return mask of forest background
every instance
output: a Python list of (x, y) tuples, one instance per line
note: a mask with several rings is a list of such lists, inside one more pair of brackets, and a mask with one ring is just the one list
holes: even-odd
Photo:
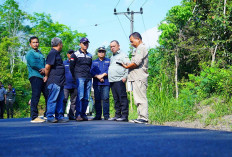
[[(232, 103), (231, 99), (232, 89), (232, 54), (232, 2), (225, 0), (183, 0), (181, 5), (172, 7), (168, 12), (165, 19), (160, 22), (159, 29), (162, 32), (159, 38), (159, 46), (149, 49), (149, 77), (148, 90), (147, 94), (149, 103), (149, 118), (151, 123), (162, 124), (168, 121), (174, 121), (193, 120), (198, 118), (199, 106), (204, 106), (211, 105), (213, 111), (209, 115), (205, 120), (205, 126), (216, 122), (213, 119), (232, 114)], [(49, 14), (41, 13), (35, 13), (31, 15), (19, 9), (19, 5), (13, 0), (6, 0), (4, 4), (0, 6), (0, 79), (7, 88), (7, 83), (11, 83), (16, 90), (17, 94), (14, 109), (16, 118), (30, 116), (30, 106), (27, 104), (31, 97), (31, 91), (25, 59), (25, 55), (29, 48), (28, 40), (30, 36), (35, 35), (39, 37), (40, 41), (40, 50), (46, 57), (50, 49), (50, 42), (53, 37), (57, 36), (61, 38), (64, 46), (61, 54), (65, 60), (67, 50), (72, 49), (77, 50), (81, 38), (88, 35), (71, 29), (67, 26), (53, 21)], [(133, 106), (130, 110), (129, 118), (136, 118), (136, 106)], [(43, 112), (45, 105), (44, 99), (42, 96), (39, 105), (39, 109)], [(113, 100), (111, 95), (111, 114), (113, 117)], [(109, 48), (107, 48), (107, 56), (111, 55)]]

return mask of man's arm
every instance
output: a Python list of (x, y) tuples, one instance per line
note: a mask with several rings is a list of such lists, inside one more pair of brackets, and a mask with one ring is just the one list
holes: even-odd
[(45, 77), (43, 79), (45, 83), (47, 80), (51, 69), (51, 65), (47, 64), (46, 63), (45, 70)]
[(71, 72), (73, 78), (75, 78), (75, 67), (77, 58), (75, 54), (72, 54), (71, 56), (69, 68), (70, 68), (70, 72)]

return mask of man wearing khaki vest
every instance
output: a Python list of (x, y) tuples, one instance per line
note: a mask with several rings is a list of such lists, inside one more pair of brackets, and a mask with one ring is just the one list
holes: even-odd
[(147, 89), (148, 67), (148, 52), (146, 48), (144, 43), (142, 42), (142, 38), (140, 34), (137, 32), (135, 32), (131, 34), (129, 38), (130, 38), (131, 45), (137, 49), (132, 53), (132, 56), (131, 63), (127, 65), (123, 64), (123, 68), (129, 69), (128, 81), (132, 83), (134, 101), (137, 106), (138, 119), (130, 120), (130, 122), (139, 123), (148, 123), (148, 110), (147, 93), (146, 95)]

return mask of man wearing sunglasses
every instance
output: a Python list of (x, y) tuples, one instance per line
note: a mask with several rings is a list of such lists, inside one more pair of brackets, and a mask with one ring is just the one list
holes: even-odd
[(89, 40), (85, 37), (80, 40), (80, 49), (76, 52), (71, 55), (70, 64), (70, 70), (72, 74), (73, 78), (75, 78), (77, 87), (77, 91), (76, 110), (76, 114), (75, 112), (76, 120), (79, 121), (88, 121), (87, 114), (86, 116), (86, 111), (89, 101), (89, 97), (91, 89), (92, 81), (92, 76), (90, 73), (90, 71), (92, 63), (92, 56), (87, 50), (89, 46)]
[(95, 100), (95, 106), (96, 116), (92, 119), (95, 120), (101, 120), (102, 112), (102, 107), (103, 105), (103, 112), (104, 120), (108, 120), (109, 118), (109, 96), (110, 84), (108, 80), (108, 70), (110, 63), (110, 59), (106, 58), (105, 59), (106, 51), (104, 47), (99, 47), (98, 50), (98, 59), (94, 60), (92, 63), (91, 72), (93, 79), (94, 96)]

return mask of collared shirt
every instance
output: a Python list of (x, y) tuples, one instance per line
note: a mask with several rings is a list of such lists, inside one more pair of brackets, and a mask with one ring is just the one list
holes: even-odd
[(147, 48), (146, 48), (144, 43), (141, 43), (132, 54), (132, 57), (131, 62), (136, 64), (137, 66), (137, 68), (129, 70), (128, 81), (134, 81), (139, 80), (144, 82), (147, 83), (147, 77), (149, 76), (148, 71), (148, 52)]
[(6, 91), (4, 87), (0, 87), (0, 101), (3, 101), (5, 99)]
[(109, 82), (116, 82), (120, 81), (124, 78), (127, 78), (128, 73), (128, 69), (126, 69), (120, 65), (115, 62), (124, 63), (122, 64), (130, 63), (130, 61), (127, 55), (121, 52), (122, 51), (117, 51), (119, 52), (115, 52), (117, 53), (112, 55), (114, 56), (111, 56), (110, 60), (110, 64), (109, 68), (108, 73)]
[(51, 65), (51, 69), (49, 74), (47, 82), (47, 86), (53, 83), (54, 83), (59, 86), (63, 86), (65, 81), (65, 70), (63, 62), (59, 52), (56, 50), (52, 48), (48, 55), (46, 60), (46, 64), (47, 64)]
[(67, 89), (71, 89), (76, 88), (76, 83), (72, 76), (72, 73), (71, 75), (69, 64), (70, 66), (70, 61), (69, 60), (65, 60), (63, 63), (65, 67), (65, 83), (64, 88)]
[(16, 96), (15, 90), (7, 90), (6, 93), (6, 98), (7, 100), (11, 100), (15, 101), (15, 94)]
[(27, 53), (26, 55), (27, 65), (28, 70), (29, 74), (28, 78), (29, 77), (30, 78), (34, 76), (36, 77), (43, 78), (44, 76), (40, 74), (39, 70), (45, 68), (45, 58), (43, 54), (38, 50), (38, 52), (33, 49), (30, 49)]
[[(108, 71), (110, 63), (110, 59), (106, 58), (105, 58), (101, 61), (99, 58), (97, 59), (92, 62), (91, 73), (91, 74), (93, 78), (93, 86), (100, 85), (110, 85), (109, 80), (108, 82)], [(100, 82), (99, 79), (98, 79), (93, 76), (97, 75), (102, 74), (105, 73), (107, 74), (107, 76), (106, 76), (102, 79), (104, 79), (104, 82)]]
[(86, 78), (91, 79), (92, 77), (90, 73), (91, 66), (92, 62), (92, 55), (88, 52), (86, 52), (86, 54), (79, 49), (79, 50), (74, 53), (71, 55), (70, 66), (70, 70), (74, 78), (75, 76), (76, 80), (78, 78)]

